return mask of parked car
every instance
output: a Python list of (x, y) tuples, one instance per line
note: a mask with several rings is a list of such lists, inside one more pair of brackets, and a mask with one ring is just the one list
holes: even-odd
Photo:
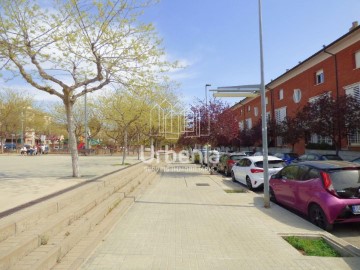
[[(254, 153), (253, 152), (253, 156), (263, 156), (263, 152), (262, 151), (258, 151)], [(273, 156), (273, 154), (269, 152), (268, 151), (268, 156)]]
[(360, 165), (344, 161), (307, 161), (299, 163), (294, 163), (284, 168), (276, 174), (271, 176), (269, 183), (270, 199), (307, 215), (311, 222), (325, 230), (331, 230), (334, 223), (360, 222)]
[(239, 153), (244, 154), (247, 156), (251, 156), (254, 155), (254, 152), (252, 151), (242, 151)]
[(232, 154), (227, 153), (225, 154), (224, 154), (220, 157), (217, 169), (219, 172), (223, 172), (226, 176), (230, 176), (231, 174), (231, 170), (234, 164), (247, 155), (243, 153), (230, 153)]
[(218, 165), (220, 157), (220, 153), (218, 151), (214, 150), (213, 150), (209, 152), (209, 167), (215, 169), (213, 170), (217, 170)]
[(360, 163), (360, 157), (357, 158), (352, 160), (351, 161), (351, 162), (358, 163)]
[[(263, 186), (264, 182), (263, 172), (264, 172), (263, 166), (263, 162), (264, 156), (248, 156), (250, 157), (245, 157), (235, 164), (232, 168), (231, 174), (233, 181), (238, 181), (241, 183), (246, 184), (249, 189), (258, 188)], [(268, 170), (269, 176), (276, 173), (280, 170), (286, 165), (284, 161), (279, 158), (271, 156), (268, 156)]]
[(16, 150), (16, 144), (14, 143), (5, 143), (3, 148), (6, 150), (12, 150), (12, 151)]
[(324, 154), (312, 153), (308, 153), (310, 154), (305, 154), (300, 156), (298, 159), (294, 160), (295, 161), (300, 162), (307, 161), (324, 160), (335, 160), (342, 161), (343, 159), (339, 156), (335, 154)]
[(289, 152), (285, 153), (276, 153), (273, 155), (283, 160), (288, 165), (292, 163), (292, 161), (298, 159), (299, 157), (297, 153)]

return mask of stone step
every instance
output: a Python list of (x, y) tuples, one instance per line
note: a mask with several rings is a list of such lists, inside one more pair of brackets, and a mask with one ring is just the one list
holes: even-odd
[[(134, 176), (134, 169), (141, 168), (141, 163), (132, 166), (132, 172), (130, 172), (123, 170), (114, 175), (114, 174), (108, 176), (100, 182), (90, 182), (75, 191), (77, 192), (68, 192), (60, 197), (53, 198), (43, 203), (32, 206), (16, 213), (16, 215), (11, 215), (7, 217), (0, 219), (0, 243), (9, 237), (16, 235), (37, 225), (42, 220), (52, 215), (57, 213), (70, 205), (74, 205), (85, 196), (90, 193), (95, 192), (104, 186), (112, 186), (116, 189)], [(117, 180), (121, 177), (122, 181)], [(144, 173), (143, 169), (142, 173)]]
[[(113, 194), (106, 200), (77, 220), (72, 224), (66, 228), (56, 236), (52, 238), (47, 245), (47, 247), (40, 247), (31, 253), (13, 267), (20, 270), (25, 269), (49, 269), (56, 265), (80, 240), (85, 238), (97, 225), (101, 223), (103, 219), (117, 207), (124, 198), (124, 196), (137, 193), (128, 191), (132, 190), (136, 190), (137, 186), (141, 185), (141, 179), (136, 179), (136, 181), (125, 187), (118, 192)], [(148, 175), (146, 180), (142, 179), (144, 182), (148, 182), (150, 178), (154, 177), (155, 173)]]
[[(111, 205), (112, 201), (107, 199), (120, 190), (123, 189), (122, 193), (118, 193), (115, 201), (119, 204), (119, 198), (122, 198), (138, 185), (137, 179), (147, 175), (143, 165), (141, 164), (115, 174), (109, 175), (103, 178), (83, 186), (66, 194), (61, 195), (54, 201), (41, 203), (34, 208), (31, 216), (31, 209), (26, 209), (25, 213), (21, 211), (15, 214), (5, 222), (1, 224), (3, 240), (0, 244), (0, 269), (11, 269), (13, 265), (27, 255), (31, 258), (44, 253), (48, 254), (47, 250), (50, 245), (43, 245), (56, 238), (60, 232), (78, 222), (83, 216), (92, 211), (99, 205), (106, 200)], [(52, 253), (53, 249), (50, 250), (51, 256), (59, 257), (58, 253)], [(101, 220), (104, 214), (100, 214)], [(34, 216), (38, 217), (35, 220)]]

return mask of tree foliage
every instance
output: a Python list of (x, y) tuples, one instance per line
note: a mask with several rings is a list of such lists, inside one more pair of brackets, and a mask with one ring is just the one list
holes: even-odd
[(316, 134), (325, 137), (331, 138), (338, 153), (341, 147), (341, 140), (355, 131), (360, 128), (360, 103), (353, 97), (349, 95), (345, 95), (341, 96), (336, 99), (332, 98), (330, 95), (324, 94), (318, 98), (313, 102), (308, 102), (297, 115), (296, 121), (299, 123), (301, 129), (308, 134)]
[(48, 9), (42, 7), (40, 1), (28, 0), (1, 0), (0, 23), (0, 59), (8, 77), (20, 75), (28, 84), (37, 89), (59, 97), (64, 104), (66, 113), (69, 136), (69, 144), (72, 158), (73, 172), (74, 177), (80, 176), (79, 172), (75, 128), (73, 118), (73, 106), (78, 98), (88, 93), (103, 89), (111, 84), (146, 86), (151, 82), (160, 82), (159, 74), (175, 66), (166, 61), (153, 25), (141, 23), (139, 17), (142, 11), (154, 1), (147, 0), (136, 0), (132, 1), (122, 0), (66, 0), (60, 1), (54, 0), (46, 2), (52, 7)]

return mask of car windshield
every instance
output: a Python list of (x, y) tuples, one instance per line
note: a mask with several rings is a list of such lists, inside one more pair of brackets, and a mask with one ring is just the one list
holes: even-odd
[[(269, 160), (268, 163), (268, 168), (281, 168), (285, 166), (286, 164), (281, 160)], [(263, 168), (263, 161), (257, 161), (259, 162), (255, 162), (254, 164), (256, 167)]]
[(332, 179), (333, 186), (339, 196), (345, 198), (359, 198), (360, 196), (360, 168), (356, 168), (358, 169), (350, 169), (338, 170), (330, 171), (331, 181)]
[(298, 154), (294, 153), (287, 153), (287, 155), (291, 158), (298, 158)]

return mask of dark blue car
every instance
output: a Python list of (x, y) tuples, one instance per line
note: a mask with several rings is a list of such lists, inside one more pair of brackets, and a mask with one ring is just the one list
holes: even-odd
[(288, 165), (290, 164), (299, 157), (298, 154), (291, 152), (287, 152), (289, 153), (277, 153), (273, 156), (275, 156), (281, 159)]
[(16, 150), (16, 144), (14, 143), (5, 143), (4, 145), (4, 149), (11, 150)]

